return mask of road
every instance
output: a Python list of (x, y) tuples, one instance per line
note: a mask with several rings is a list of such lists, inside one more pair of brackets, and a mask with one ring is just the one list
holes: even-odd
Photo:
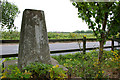
[[(49, 45), (50, 51), (61, 50), (74, 49), (79, 49), (79, 46), (77, 42), (72, 42), (70, 43), (49, 43)], [(1, 55), (6, 54), (13, 54), (18, 53), (18, 50), (19, 44), (0, 44), (0, 55), (3, 54)], [(100, 46), (99, 45), (99, 42), (87, 42), (86, 45), (87, 48), (96, 47)], [(111, 46), (111, 41), (107, 41), (105, 46)], [(81, 48), (84, 47), (81, 45), (83, 45), (82, 41), (80, 44)], [(116, 46), (119, 44), (116, 42), (114, 42), (115, 46)], [(106, 50), (111, 50), (109, 49), (108, 49)], [(71, 53), (73, 53), (72, 51)], [(70, 52), (69, 51), (69, 53), (70, 53)]]

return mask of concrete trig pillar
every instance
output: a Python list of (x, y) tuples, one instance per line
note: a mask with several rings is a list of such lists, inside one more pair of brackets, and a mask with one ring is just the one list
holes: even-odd
[(47, 33), (45, 20), (44, 11), (39, 10), (25, 9), (23, 13), (22, 23), (21, 28), (20, 38), (19, 47), (18, 62), (18, 67), (21, 69), (30, 63), (35, 62), (41, 62), (47, 64), (51, 64), (50, 58), (50, 54), (48, 42), (48, 38)]

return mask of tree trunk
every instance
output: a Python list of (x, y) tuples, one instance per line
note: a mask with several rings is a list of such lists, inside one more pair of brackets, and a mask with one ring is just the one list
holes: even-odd
[(102, 41), (104, 40), (100, 41), (100, 45), (98, 57), (98, 61), (101, 63), (102, 62), (102, 58), (104, 45), (104, 41)]

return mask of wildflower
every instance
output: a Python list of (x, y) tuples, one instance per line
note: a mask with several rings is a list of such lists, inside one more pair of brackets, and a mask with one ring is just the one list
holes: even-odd
[(3, 60), (4, 63), (6, 60)]
[(25, 70), (25, 73), (27, 73), (27, 70)]
[(116, 54), (117, 56), (119, 55), (117, 54)]
[(98, 76), (98, 74), (96, 74), (96, 79)]
[(104, 71), (101, 72), (104, 73)]
[(97, 72), (100, 73), (100, 72), (101, 71)]
[(115, 51), (110, 51), (113, 53)]
[(72, 60), (71, 58), (70, 60)]
[(98, 61), (98, 59), (95, 60)]
[(113, 51), (114, 54), (118, 53), (114, 51)]
[(56, 67), (59, 67), (59, 65), (56, 65)]
[(53, 68), (57, 67), (55, 66), (51, 67)]
[(66, 65), (64, 62), (64, 67)]
[(33, 78), (33, 76), (30, 77)]
[(57, 77), (60, 78), (60, 76)]
[(29, 72), (27, 74), (31, 75), (33, 74)]
[(86, 37), (86, 35), (83, 36)]
[(14, 74), (17, 75), (17, 72)]
[(48, 71), (51, 72), (51, 70)]
[(6, 78), (6, 76), (2, 76), (1, 79)]
[(61, 74), (62, 77), (66, 76), (64, 75), (66, 74)]

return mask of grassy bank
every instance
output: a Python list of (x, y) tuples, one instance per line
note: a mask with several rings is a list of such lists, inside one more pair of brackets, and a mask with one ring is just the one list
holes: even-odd
[[(4, 77), (20, 77), (27, 78), (25, 77), (30, 78), (31, 76), (33, 77), (37, 76), (37, 78), (42, 77), (43, 77), (43, 74), (45, 79), (48, 76), (44, 76), (49, 74), (49, 78), (60, 78), (62, 75), (62, 78), (66, 77), (70, 77), (75, 78), (73, 77), (90, 78), (119, 78), (120, 66), (120, 54), (119, 56), (120, 51), (117, 50), (113, 51), (104, 51), (104, 52), (101, 65), (98, 66), (98, 51), (94, 50), (85, 54), (79, 53), (80, 52), (73, 54), (62, 55), (56, 56), (51, 56), (58, 61), (60, 65), (62, 65), (68, 69), (67, 73), (66, 71), (65, 73), (60, 67), (59, 69), (59, 65), (54, 66), (50, 65), (44, 65), (40, 63), (31, 64), (26, 67), (24, 71), (26, 70), (26, 72), (20, 72), (18, 68), (17, 69), (17, 65), (15, 68), (15, 66), (8, 70), (13, 70), (11, 74), (7, 74), (7, 72), (3, 73), (4, 75)], [(11, 60), (7, 58), (6, 59), (5, 61)], [(23, 74), (26, 74), (24, 77)], [(42, 74), (41, 72), (42, 69)], [(12, 59), (14, 59), (13, 57)]]

